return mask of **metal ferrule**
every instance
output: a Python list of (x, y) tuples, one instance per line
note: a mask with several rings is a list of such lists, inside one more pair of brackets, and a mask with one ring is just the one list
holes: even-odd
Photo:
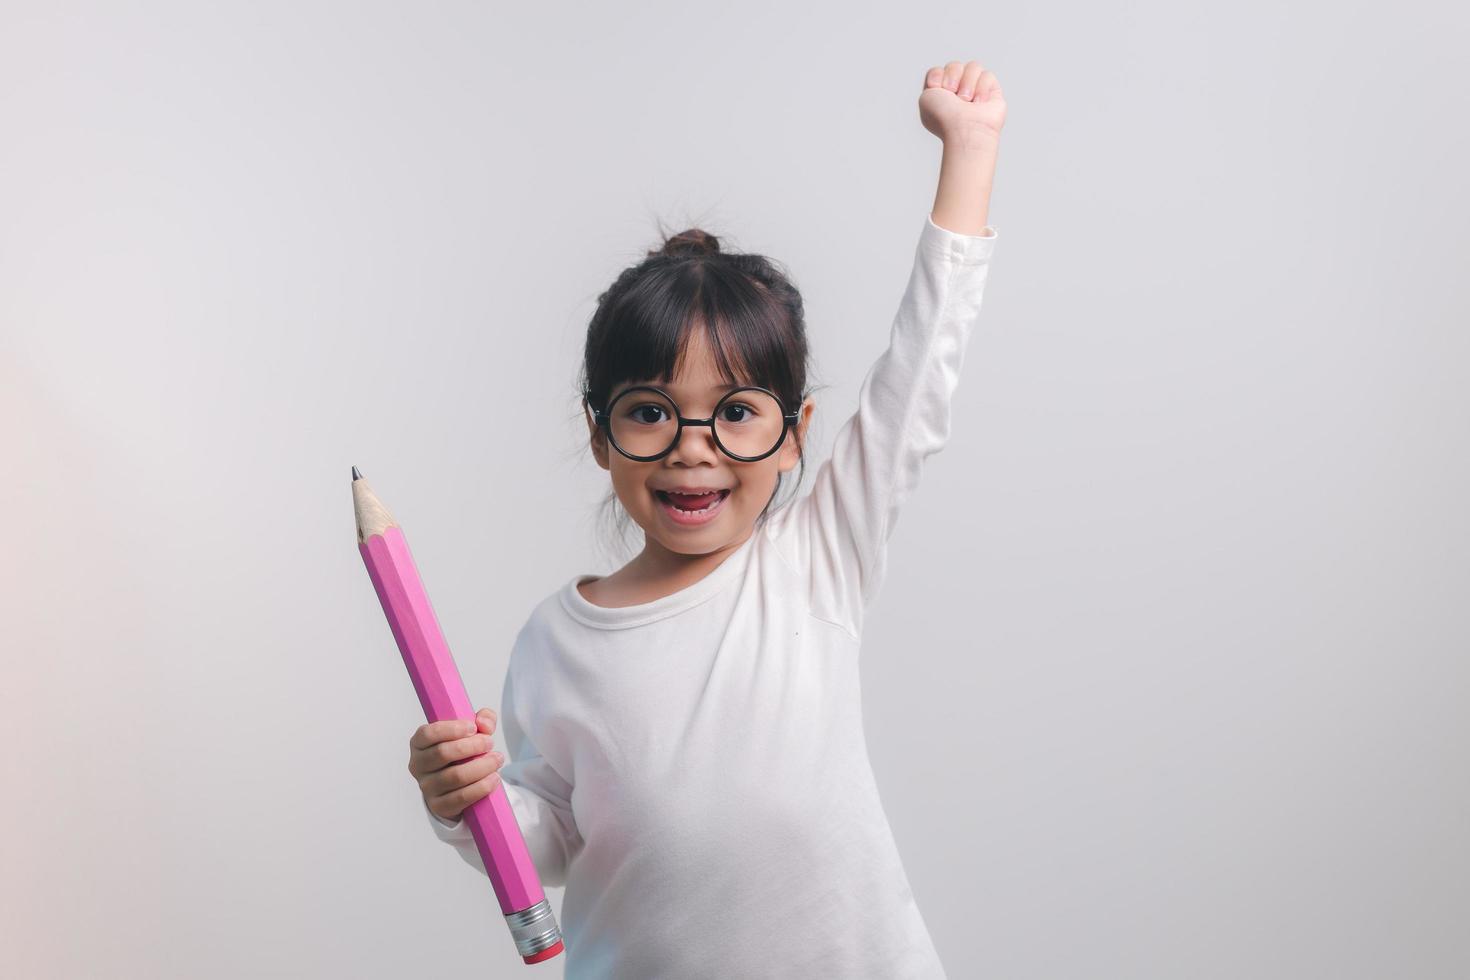
[(553, 946), (561, 939), (560, 931), (548, 900), (544, 899), (532, 907), (505, 916), (518, 952), (523, 957), (533, 955)]

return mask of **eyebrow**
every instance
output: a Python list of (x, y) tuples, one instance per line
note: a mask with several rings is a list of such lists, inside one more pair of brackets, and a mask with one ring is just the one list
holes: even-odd
[[(712, 392), (727, 392), (738, 388), (749, 387), (749, 385), (744, 383), (737, 382), (720, 385), (711, 386), (708, 390)], [(650, 385), (668, 390), (666, 386), (662, 384), (655, 384), (651, 381), (646, 382), (633, 382), (622, 385), (613, 389), (614, 395), (627, 388), (639, 387)]]

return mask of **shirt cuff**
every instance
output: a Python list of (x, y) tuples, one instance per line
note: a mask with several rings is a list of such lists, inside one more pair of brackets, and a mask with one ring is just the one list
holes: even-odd
[(469, 832), (464, 823), (462, 816), (453, 822), (447, 821), (435, 814), (428, 808), (427, 802), (421, 798), (421, 803), (428, 818), (437, 835), (446, 840), (469, 836)]
[(921, 247), (928, 249), (936, 255), (961, 264), (978, 264), (988, 261), (993, 251), (998, 235), (996, 229), (988, 223), (978, 235), (961, 234), (935, 224), (931, 212), (926, 214), (925, 223), (921, 233)]

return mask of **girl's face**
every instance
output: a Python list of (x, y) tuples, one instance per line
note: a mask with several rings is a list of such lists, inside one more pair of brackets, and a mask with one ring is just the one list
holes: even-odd
[[(800, 462), (799, 443), (804, 439), (814, 405), (809, 398), (801, 407), (798, 423), (789, 430), (776, 453), (751, 463), (734, 460), (718, 450), (709, 426), (685, 426), (675, 447), (662, 458), (647, 463), (628, 459), (608, 444), (605, 434), (586, 411), (593, 453), (600, 467), (609, 470), (617, 497), (634, 521), (644, 530), (647, 546), (659, 545), (671, 552), (690, 555), (710, 553), (744, 543), (774, 492), (779, 474), (792, 470)], [(668, 392), (686, 418), (709, 418), (728, 386), (720, 372), (703, 330), (694, 330), (671, 382), (631, 381), (614, 386), (608, 400), (634, 384), (654, 384)], [(728, 491), (708, 518), (678, 520), (670, 502), (660, 492), (703, 489)]]

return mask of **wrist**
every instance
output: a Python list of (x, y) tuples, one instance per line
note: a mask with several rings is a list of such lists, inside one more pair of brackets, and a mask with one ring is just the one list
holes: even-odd
[(988, 226), (989, 204), (995, 172), (995, 153), (984, 148), (953, 146), (946, 144), (941, 162), (939, 178), (932, 212), (934, 222), (944, 228), (962, 234), (978, 235)]
[(947, 156), (972, 158), (979, 162), (993, 162), (998, 155), (1000, 134), (988, 128), (980, 128), (961, 131), (947, 134), (942, 141), (943, 153)]

